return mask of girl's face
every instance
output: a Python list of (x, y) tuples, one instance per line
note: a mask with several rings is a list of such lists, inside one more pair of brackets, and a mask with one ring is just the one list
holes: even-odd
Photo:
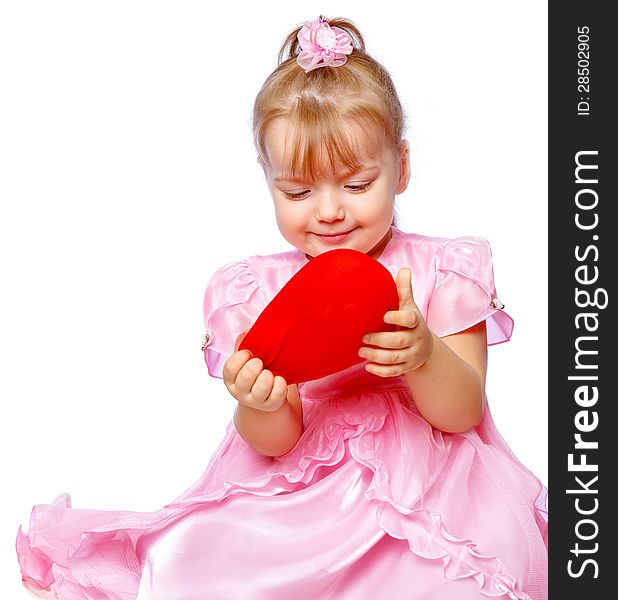
[(335, 248), (354, 249), (378, 258), (391, 235), (390, 228), (393, 216), (395, 196), (406, 189), (410, 177), (409, 146), (405, 139), (399, 149), (385, 148), (381, 156), (364, 161), (364, 168), (359, 172), (346, 174), (340, 171), (327, 178), (310, 183), (283, 179), (286, 128), (284, 120), (277, 120), (270, 125), (265, 135), (265, 144), (271, 166), (264, 165), (265, 175), (274, 203), (278, 226), (285, 239), (298, 249), (312, 257)]

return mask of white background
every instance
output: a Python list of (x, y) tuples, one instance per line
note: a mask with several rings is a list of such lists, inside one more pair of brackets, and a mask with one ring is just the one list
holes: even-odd
[(200, 348), (203, 291), (212, 273), (228, 261), (293, 249), (279, 234), (268, 192), (253, 148), (250, 121), (253, 100), (264, 80), (275, 67), (279, 46), (292, 28), (321, 14), (351, 18), (365, 35), (367, 50), (391, 72), (407, 114), (412, 166), (411, 186), (397, 200), (400, 229), (433, 236), (480, 235), (491, 242), (498, 295), (517, 324), (511, 342), (489, 348), (488, 398), (495, 422), (513, 451), (529, 469), (547, 483), (547, 23), (545, 2), (496, 3), (492, 1), (383, 3), (352, 1), (294, 5), (290, 1), (246, 4), (191, 2), (107, 2), (3, 2), (0, 17), (1, 362), (3, 494), (0, 530), (0, 584), (5, 598), (24, 597), (13, 544), (18, 525), (27, 527), (31, 505), (50, 502), (63, 491), (71, 494), (74, 507), (154, 511), (178, 496), (201, 476), (232, 415), (235, 403), (220, 380), (209, 378)]

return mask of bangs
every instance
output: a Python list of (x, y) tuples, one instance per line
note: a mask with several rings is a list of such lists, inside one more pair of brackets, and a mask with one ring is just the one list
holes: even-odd
[(284, 178), (291, 180), (312, 183), (317, 180), (355, 172), (361, 169), (367, 162), (380, 156), (386, 143), (385, 124), (380, 121), (375, 112), (367, 108), (356, 107), (353, 114), (342, 114), (341, 109), (329, 103), (325, 104), (316, 100), (311, 104), (306, 100), (295, 104), (285, 117), (286, 125), (285, 147), (283, 152)]

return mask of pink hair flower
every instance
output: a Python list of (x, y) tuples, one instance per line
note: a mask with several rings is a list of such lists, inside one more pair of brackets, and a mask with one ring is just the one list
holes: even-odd
[(344, 30), (338, 27), (331, 27), (328, 22), (319, 17), (311, 21), (306, 22), (298, 34), (297, 38), (302, 49), (297, 58), (297, 63), (307, 72), (320, 67), (329, 66), (335, 67), (343, 65), (347, 60), (346, 55), (351, 53), (353, 49), (351, 36)]

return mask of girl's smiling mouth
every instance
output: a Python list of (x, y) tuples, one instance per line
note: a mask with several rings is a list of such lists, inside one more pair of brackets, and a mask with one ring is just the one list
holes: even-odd
[(347, 238), (351, 232), (357, 228), (353, 228), (353, 229), (343, 232), (336, 234), (322, 234), (314, 233), (318, 238), (324, 241), (331, 243), (337, 243)]

